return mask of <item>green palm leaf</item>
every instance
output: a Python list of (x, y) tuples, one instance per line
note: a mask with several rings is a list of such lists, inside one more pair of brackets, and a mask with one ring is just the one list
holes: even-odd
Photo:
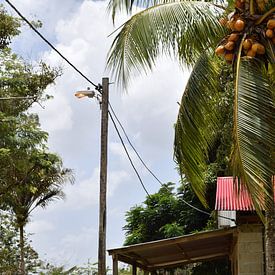
[[(198, 59), (201, 53), (210, 47), (214, 47), (216, 43), (224, 34), (225, 30), (219, 23), (217, 18), (224, 10), (218, 8), (212, 3), (208, 2), (190, 1), (180, 1), (156, 5), (138, 13), (131, 17), (123, 26), (120, 32), (115, 39), (109, 52), (107, 64), (120, 84), (127, 85), (129, 77), (133, 72), (137, 72), (141, 70), (147, 71), (151, 69), (159, 55), (164, 53), (170, 55), (180, 55), (180, 58), (188, 65), (193, 65)], [(189, 52), (190, 48), (189, 43), (192, 47), (192, 52)]]
[(260, 215), (263, 208), (263, 201), (265, 198), (267, 207), (272, 206), (271, 185), (271, 180), (274, 173), (274, 164), (272, 156), (275, 146), (275, 115), (274, 102), (272, 98), (272, 92), (274, 95), (274, 88), (270, 84), (270, 80), (268, 77), (268, 73), (263, 63), (255, 59), (239, 58), (236, 67), (235, 94), (234, 113), (234, 149), (232, 155), (232, 164), (235, 175), (240, 177), (243, 184), (245, 184), (252, 198), (255, 208)]
[(206, 205), (205, 195), (204, 172), (205, 171), (208, 158), (208, 151), (211, 145), (213, 137), (213, 133), (216, 131), (218, 123), (218, 114), (214, 105), (213, 106), (213, 101), (219, 90), (218, 71), (213, 61), (209, 60), (208, 57), (204, 55), (199, 59), (192, 72), (182, 98), (181, 105), (176, 125), (175, 126), (175, 134), (174, 149), (176, 162), (179, 164), (180, 173), (185, 175), (187, 179), (192, 185), (192, 187), (203, 204)]

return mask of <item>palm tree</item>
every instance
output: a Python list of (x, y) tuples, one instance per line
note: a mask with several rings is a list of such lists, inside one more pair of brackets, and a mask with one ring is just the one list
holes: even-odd
[[(275, 217), (273, 196), (274, 192), (272, 180), (275, 170), (274, 162), (275, 142), (275, 114), (274, 110), (275, 84), (275, 1), (248, 0), (224, 1), (204, 1), (160, 0), (151, 1), (133, 0), (129, 1), (111, 0), (109, 6), (114, 19), (117, 11), (125, 9), (130, 14), (135, 4), (145, 9), (133, 15), (121, 28), (113, 43), (109, 53), (108, 64), (120, 84), (126, 87), (132, 74), (139, 70), (151, 70), (158, 56), (162, 54), (176, 55), (180, 62), (192, 68), (192, 72), (183, 96), (175, 129), (175, 157), (181, 172), (188, 180), (201, 201), (206, 205), (204, 177), (209, 151), (219, 125), (219, 102), (214, 100), (221, 89), (219, 80), (221, 67), (226, 63), (230, 66), (234, 80), (233, 132), (233, 141), (231, 157), (232, 170), (234, 175), (240, 178), (240, 182), (246, 186), (251, 195), (257, 213), (264, 219), (262, 212), (264, 207), (266, 215), (267, 274), (275, 274), (275, 261), (274, 256), (270, 260), (270, 255), (274, 255)], [(222, 56), (224, 60), (219, 60), (215, 54)]]
[(70, 169), (63, 168), (61, 159), (57, 155), (46, 152), (40, 149), (32, 149), (28, 152), (17, 152), (15, 156), (9, 155), (10, 174), (5, 180), (5, 192), (2, 193), (0, 197), (0, 207), (7, 209), (14, 213), (16, 218), (16, 224), (19, 229), (19, 239), (20, 255), (19, 274), (26, 275), (25, 260), (25, 250), (24, 227), (28, 223), (31, 212), (38, 207), (45, 208), (49, 203), (55, 199), (63, 198), (64, 194), (62, 190), (63, 185), (68, 181), (72, 181), (73, 179)]

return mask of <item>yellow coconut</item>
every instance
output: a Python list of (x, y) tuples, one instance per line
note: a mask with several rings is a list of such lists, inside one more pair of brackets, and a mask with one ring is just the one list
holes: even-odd
[(245, 26), (245, 22), (243, 20), (239, 19), (235, 22), (234, 27), (234, 29), (238, 31), (242, 31), (243, 30)]
[(267, 29), (266, 33), (266, 37), (271, 38), (273, 38), (274, 34), (273, 30), (271, 29)]
[(228, 41), (232, 41), (235, 42), (239, 39), (239, 35), (237, 33), (234, 33), (230, 34), (230, 35), (228, 39)]
[(270, 19), (267, 23), (267, 28), (270, 29), (274, 29), (275, 27), (275, 19)]
[(249, 50), (251, 48), (252, 44), (252, 43), (251, 39), (245, 39), (243, 43), (243, 47), (245, 50)]
[(221, 45), (217, 47), (215, 51), (216, 54), (219, 55), (223, 55), (225, 52), (225, 47), (222, 45)]
[(234, 49), (235, 45), (236, 44), (232, 41), (228, 41), (226, 45), (224, 46), (226, 50), (230, 51)]

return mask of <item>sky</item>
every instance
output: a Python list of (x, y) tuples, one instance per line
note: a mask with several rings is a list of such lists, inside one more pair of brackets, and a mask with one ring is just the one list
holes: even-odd
[[(72, 266), (97, 261), (99, 182), (100, 135), (100, 109), (95, 99), (77, 99), (73, 96), (76, 91), (85, 89), (91, 85), (74, 71), (34, 33), (25, 26), (22, 30), (22, 34), (13, 42), (13, 50), (31, 62), (41, 59), (53, 66), (61, 66), (64, 74), (56, 80), (56, 84), (46, 90), (55, 98), (44, 103), (44, 110), (38, 105), (33, 106), (33, 111), (39, 113), (42, 128), (49, 133), (49, 149), (62, 157), (65, 166), (74, 170), (75, 184), (65, 186), (66, 200), (53, 203), (46, 208), (34, 211), (27, 229), (34, 248), (38, 251), (41, 257), (57, 265)], [(117, 89), (115, 83), (110, 86), (110, 102), (136, 148), (150, 169), (164, 182), (170, 181), (178, 183), (179, 179), (173, 159), (173, 142), (174, 134), (173, 125), (176, 120), (180, 100), (188, 77), (188, 71), (181, 69), (175, 61), (165, 57), (159, 59), (153, 71), (134, 76), (127, 92)], [(103, 77), (110, 77), (110, 82), (114, 82), (109, 72), (105, 70), (107, 52), (115, 36), (107, 36), (126, 19), (126, 15), (120, 15), (114, 27), (109, 13), (107, 12), (107, 1), (57, 0), (10, 0), (29, 20), (41, 20), (44, 26), (39, 30), (77, 67), (95, 83), (101, 83)], [(132, 207), (142, 203), (146, 195), (129, 163), (110, 120), (109, 125), (108, 148), (107, 217), (107, 249), (123, 246), (125, 232), (121, 229), (125, 224), (125, 213)], [(144, 168), (138, 160), (129, 146), (127, 147), (149, 193), (157, 192), (160, 186)], [(4, 0), (0, 0), (11, 13)], [(107, 261), (110, 266), (111, 260), (108, 255)]]

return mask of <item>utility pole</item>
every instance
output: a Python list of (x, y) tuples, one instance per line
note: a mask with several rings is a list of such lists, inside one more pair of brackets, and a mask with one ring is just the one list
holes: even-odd
[(107, 179), (107, 153), (108, 131), (108, 114), (109, 92), (109, 78), (102, 78), (102, 90), (101, 113), (101, 146), (100, 169), (100, 185), (99, 208), (99, 230), (98, 253), (98, 275), (106, 275), (106, 201)]

